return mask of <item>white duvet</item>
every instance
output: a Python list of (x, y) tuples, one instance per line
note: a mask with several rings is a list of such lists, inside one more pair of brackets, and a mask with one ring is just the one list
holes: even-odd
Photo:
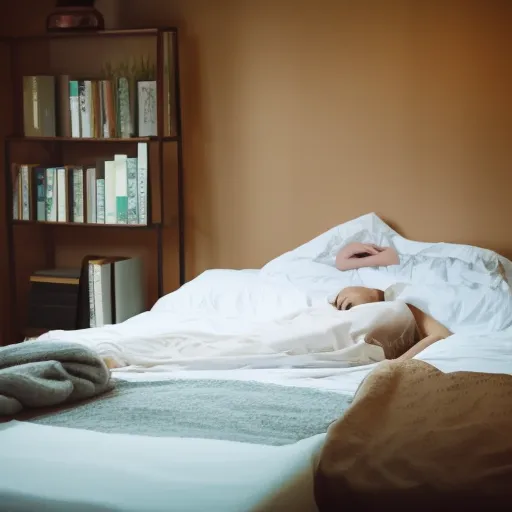
[[(512, 263), (491, 251), (473, 247), (449, 244), (429, 244), (407, 240), (399, 235), (372, 213), (336, 227), (298, 248), (275, 259), (258, 271), (237, 271), (221, 270), (207, 271), (175, 292), (160, 299), (152, 310), (121, 324), (80, 331), (52, 331), (41, 338), (74, 341), (88, 345), (102, 355), (134, 370), (159, 367), (168, 370), (209, 370), (213, 369), (341, 367), (371, 363), (383, 359), (382, 350), (363, 342), (382, 323), (394, 324), (405, 314), (405, 302), (414, 304), (429, 313), (456, 333), (484, 334), (505, 329), (512, 323), (512, 298), (507, 280), (500, 273), (499, 262), (512, 278)], [(395, 247), (400, 255), (400, 266), (339, 272), (334, 265), (335, 255), (340, 248), (351, 241), (360, 241)], [(328, 303), (344, 286), (361, 285), (384, 289), (401, 282), (400, 293), (393, 302), (360, 306), (347, 312), (338, 312)]]

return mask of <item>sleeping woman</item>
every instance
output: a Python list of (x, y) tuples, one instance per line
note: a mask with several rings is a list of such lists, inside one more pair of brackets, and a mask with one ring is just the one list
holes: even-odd
[[(447, 328), (416, 307), (410, 304), (403, 303), (396, 306), (402, 306), (402, 315), (397, 317), (404, 326), (397, 324), (392, 326), (396, 330), (406, 332), (406, 325), (413, 321), (416, 329), (408, 330), (408, 335), (397, 336), (388, 334), (389, 324), (384, 328), (378, 328), (367, 337), (366, 342), (372, 344), (381, 346), (387, 359), (404, 360), (412, 358), (432, 344), (448, 337), (452, 334)], [(399, 263), (399, 256), (392, 247), (379, 247), (372, 244), (352, 243), (341, 249), (336, 258), (336, 267), (341, 271), (366, 267), (394, 265)], [(362, 287), (347, 287), (339, 292), (332, 305), (342, 312), (364, 304), (392, 301), (392, 288), (385, 291)]]

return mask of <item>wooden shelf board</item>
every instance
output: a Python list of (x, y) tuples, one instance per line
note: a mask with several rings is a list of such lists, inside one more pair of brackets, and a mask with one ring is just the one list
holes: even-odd
[(129, 29), (94, 31), (74, 31), (50, 32), (25, 36), (1, 38), (3, 42), (18, 43), (41, 40), (62, 39), (75, 39), (97, 37), (108, 37), (112, 38), (129, 37), (155, 37), (164, 32), (177, 32), (176, 27), (167, 27), (163, 28), (151, 28)]
[(90, 143), (94, 144), (105, 143), (115, 144), (120, 143), (126, 143), (124, 144), (143, 142), (161, 141), (165, 142), (170, 141), (178, 141), (180, 136), (149, 137), (117, 138), (84, 138), (62, 137), (33, 137), (13, 136), (9, 136), (5, 139), (10, 142), (26, 143), (35, 142), (58, 143)]
[(29, 225), (56, 226), (63, 227), (61, 226), (84, 228), (98, 228), (103, 229), (107, 228), (136, 229), (153, 229), (159, 225), (154, 223), (149, 225), (129, 224), (109, 224), (87, 223), (61, 222), (38, 221), (16, 220), (12, 220), (13, 225), (17, 226), (22, 225)]

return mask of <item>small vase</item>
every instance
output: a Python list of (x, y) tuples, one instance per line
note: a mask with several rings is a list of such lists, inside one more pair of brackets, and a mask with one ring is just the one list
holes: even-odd
[(53, 32), (95, 30), (104, 30), (104, 19), (101, 13), (93, 7), (58, 7), (47, 17), (47, 31)]

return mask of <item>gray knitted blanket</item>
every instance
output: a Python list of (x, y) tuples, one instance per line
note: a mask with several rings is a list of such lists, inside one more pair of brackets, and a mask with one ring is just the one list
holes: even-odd
[(177, 380), (151, 382), (130, 382), (115, 380), (115, 390), (91, 401), (35, 417), (30, 417), (29, 421), (52, 426), (87, 429), (102, 432), (162, 436), (207, 438), (273, 445), (289, 444), (326, 431), (329, 424), (341, 416), (351, 403), (351, 397), (333, 392), (304, 388), (235, 380)]
[(38, 408), (74, 402), (95, 396), (111, 388), (109, 371), (101, 359), (87, 348), (77, 344), (58, 342), (31, 341), (0, 348), (0, 417), (12, 416), (28, 408)]

